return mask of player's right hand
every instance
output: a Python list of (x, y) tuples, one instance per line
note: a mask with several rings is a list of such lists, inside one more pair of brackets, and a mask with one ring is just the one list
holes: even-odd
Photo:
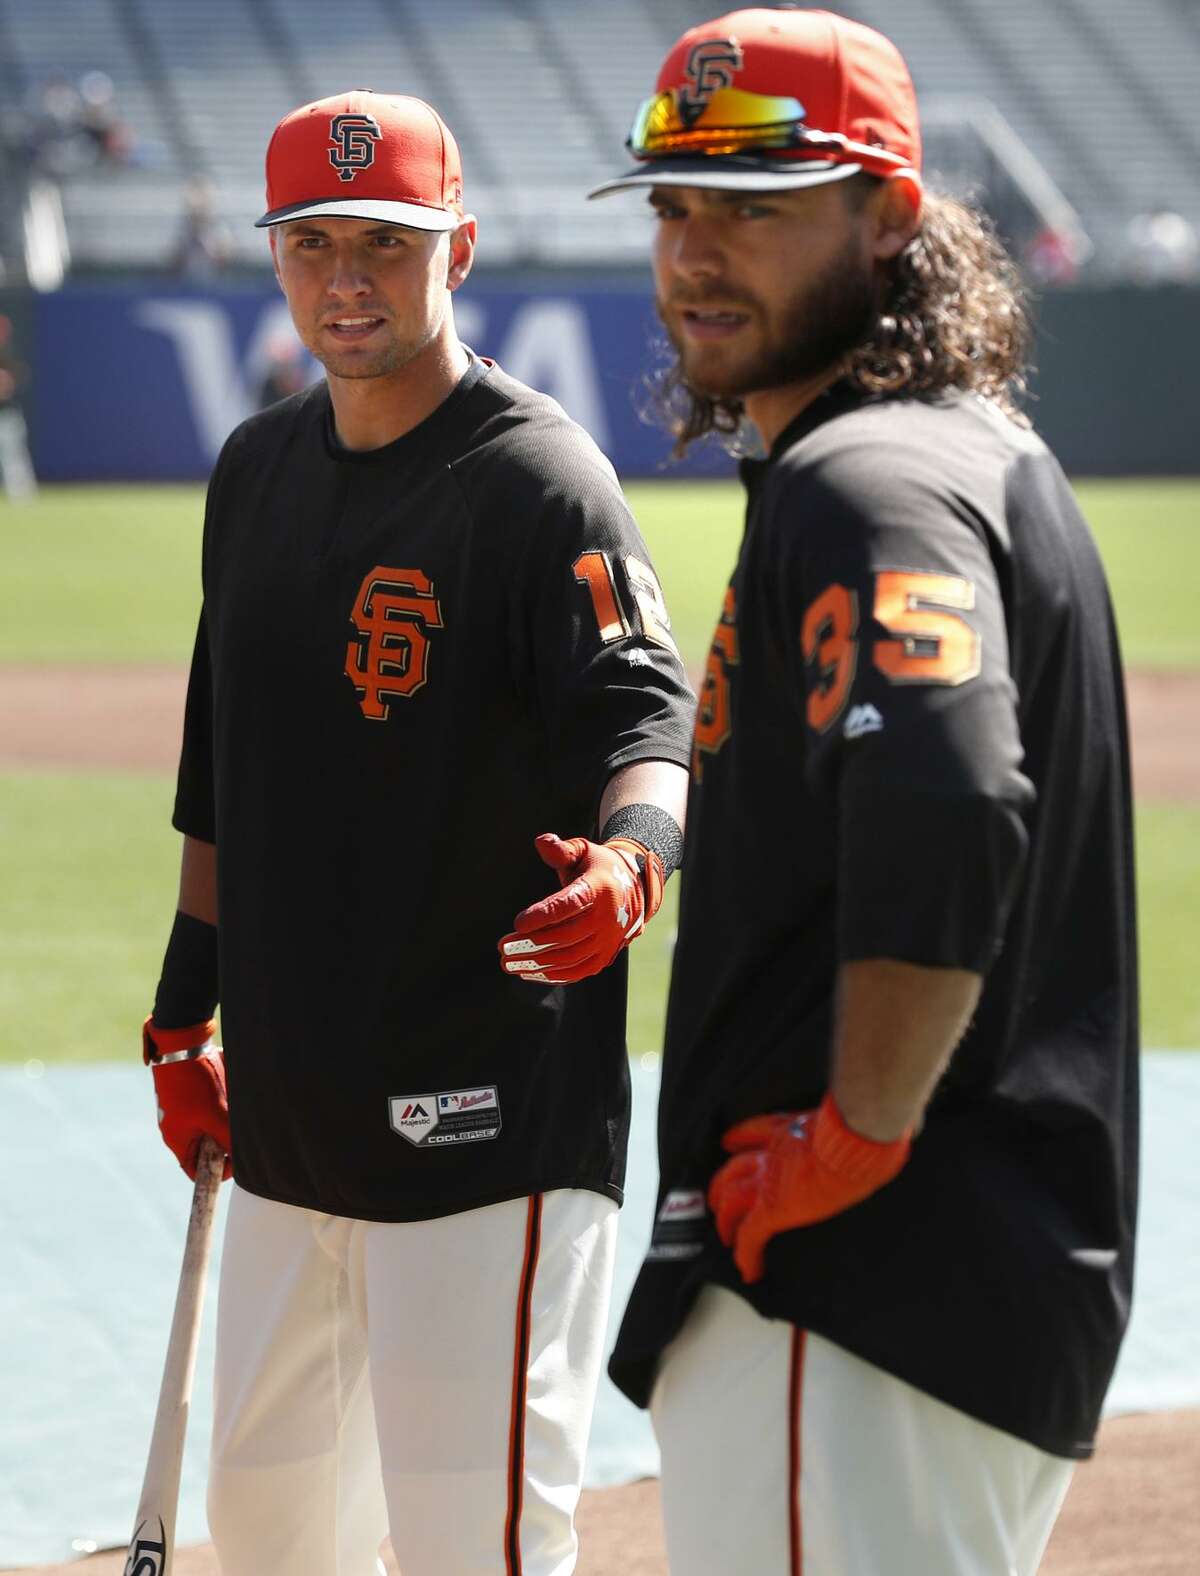
[(148, 1017), (143, 1026), (143, 1059), (151, 1066), (157, 1102), (158, 1120), (163, 1140), (175, 1155), (187, 1175), (194, 1181), (202, 1139), (211, 1136), (225, 1156), (224, 1179), (232, 1175), (230, 1128), (223, 1052), (211, 1043), (216, 1024), (212, 1021), (182, 1029), (161, 1029)]
[(661, 858), (630, 838), (615, 837), (600, 845), (579, 836), (564, 840), (551, 833), (536, 838), (537, 853), (559, 878), (560, 890), (523, 910), (514, 920), (514, 930), (499, 940), (502, 969), (517, 979), (541, 985), (574, 983), (603, 971), (640, 932), (660, 906), (664, 881)]
[(827, 1094), (816, 1111), (775, 1113), (749, 1118), (728, 1129), (721, 1142), (733, 1156), (715, 1173), (707, 1197), (721, 1241), (734, 1250), (734, 1260), (744, 1281), (751, 1284), (764, 1276), (766, 1243), (781, 1232), (821, 1222), (856, 1205), (893, 1179), (907, 1162), (912, 1140), (908, 1131), (892, 1142), (876, 1142), (848, 1128), (831, 1094)]

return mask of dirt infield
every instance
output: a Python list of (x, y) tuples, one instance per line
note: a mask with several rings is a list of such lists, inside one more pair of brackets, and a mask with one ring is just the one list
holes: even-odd
[(187, 674), (178, 667), (63, 666), (52, 667), (0, 666), (0, 765), (73, 769), (113, 768), (173, 772), (178, 762)]
[[(1123, 1417), (1105, 1424), (1095, 1460), (1078, 1470), (1041, 1570), (1041, 1576), (1195, 1576), (1200, 1567), (1200, 1412)], [(667, 1576), (656, 1481), (645, 1481), (624, 1487), (584, 1493), (578, 1520), (582, 1547), (576, 1576)], [(122, 1576), (123, 1553), (101, 1555), (69, 1565), (38, 1568), (38, 1576)], [(173, 1569), (175, 1576), (218, 1576), (211, 1545), (179, 1551)], [(752, 1572), (730, 1571), (728, 1576), (753, 1576)], [(399, 1568), (389, 1560), (390, 1573)]]
[[(0, 766), (45, 767), (67, 769), (126, 769), (173, 772), (177, 763), (186, 685), (186, 671), (175, 667), (48, 667), (0, 666)], [(1200, 672), (1140, 672), (1130, 674), (1128, 682), (1136, 791), (1144, 801), (1200, 803), (1200, 753), (1194, 742), (1200, 732)]]

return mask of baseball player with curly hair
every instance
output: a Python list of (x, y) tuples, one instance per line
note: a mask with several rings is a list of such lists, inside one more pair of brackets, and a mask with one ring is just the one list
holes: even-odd
[[(191, 672), (174, 824), (185, 836), (179, 907), (146, 1037), (164, 1138), (190, 1172), (204, 1134), (217, 1138), (234, 1172), (219, 1303), (209, 1519), (224, 1576), (369, 1576), (388, 1530), (405, 1576), (564, 1576), (575, 1567), (574, 1514), (600, 1364), (628, 1131), (625, 949), (652, 918), (680, 853), (693, 707), (658, 582), (609, 463), (561, 410), (458, 342), (450, 299), (470, 273), (477, 226), (464, 209), (458, 148), (437, 113), (417, 99), (354, 92), (298, 108), (278, 125), (267, 153), (268, 226), (276, 272), (301, 339), (326, 370), (325, 381), (244, 422), (226, 442), (209, 486), (203, 550), (204, 601)], [(225, 1056), (211, 1044), (219, 998)]]
[(652, 1239), (610, 1366), (616, 1382), (652, 1413), (663, 1454), (663, 1504), (671, 1568), (681, 1576), (1032, 1576), (1077, 1460), (1088, 1455), (1129, 1310), (1137, 1179), (1137, 990), (1129, 768), (1120, 657), (1101, 562), (1061, 470), (1018, 409), (1026, 323), (1010, 261), (972, 212), (922, 189), (917, 103), (903, 59), (884, 36), (830, 12), (750, 9), (694, 27), (670, 51), (629, 138), (636, 166), (600, 191), (633, 189), (652, 205), (657, 306), (675, 353), (661, 391), (678, 449), (712, 431), (738, 437), (748, 503), (744, 536), (707, 659), (694, 740), (683, 890), (658, 1117), (661, 1181)]

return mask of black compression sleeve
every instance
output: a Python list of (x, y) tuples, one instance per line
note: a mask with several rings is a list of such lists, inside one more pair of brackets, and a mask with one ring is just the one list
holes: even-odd
[(647, 849), (657, 854), (663, 865), (664, 882), (681, 865), (683, 850), (683, 836), (679, 825), (670, 814), (659, 806), (647, 803), (635, 803), (620, 807), (610, 816), (600, 834), (602, 843), (614, 837), (625, 837), (638, 842)]
[(155, 1026), (166, 1029), (190, 1027), (211, 1019), (219, 998), (217, 927), (178, 910), (166, 951), (152, 1015)]

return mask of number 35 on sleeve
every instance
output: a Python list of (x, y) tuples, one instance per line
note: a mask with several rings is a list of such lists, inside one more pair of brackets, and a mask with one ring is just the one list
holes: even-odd
[[(958, 686), (980, 673), (980, 635), (954, 610), (969, 611), (975, 606), (974, 585), (962, 577), (911, 571), (880, 571), (875, 577), (872, 616), (891, 638), (875, 638), (872, 653), (873, 666), (891, 683)], [(802, 628), (802, 649), (806, 662), (816, 664), (816, 681), (809, 695), (807, 711), (809, 726), (824, 733), (841, 714), (857, 668), (859, 638), (857, 597), (854, 591), (835, 583), (826, 588), (807, 609)]]

